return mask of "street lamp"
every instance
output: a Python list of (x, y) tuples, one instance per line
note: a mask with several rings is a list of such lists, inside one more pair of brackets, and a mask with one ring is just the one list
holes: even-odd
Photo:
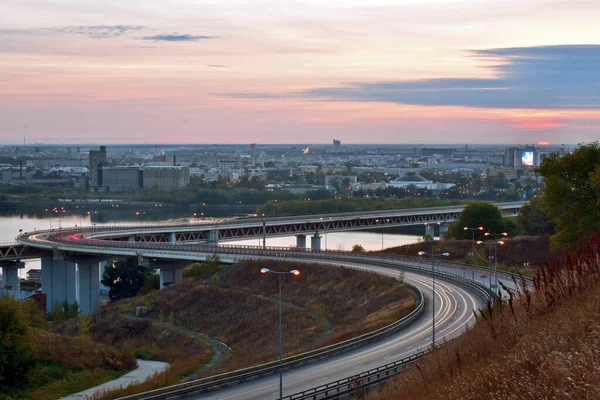
[(297, 270), (285, 271), (273, 271), (267, 268), (263, 268), (259, 271), (263, 274), (267, 274), (269, 273), (278, 275), (279, 291), (278, 303), (279, 307), (279, 373), (280, 399), (284, 398), (283, 397), (282, 368), (282, 313), (281, 290), (281, 276), (287, 274), (291, 274), (298, 277), (301, 273)]
[(497, 244), (504, 245), (505, 242), (502, 240), (497, 240), (498, 237), (507, 237), (508, 233), (504, 232), (500, 233), (491, 233), (487, 232), (483, 235), (488, 236), (492, 236), (494, 239), (494, 265), (495, 287), (496, 291), (498, 283), (497, 279)]
[(481, 226), (473, 228), (469, 227), (463, 227), (464, 232), (465, 231), (470, 230), (472, 233), (472, 264), (472, 280), (475, 280), (474, 271), (474, 265), (475, 245), (475, 232), (479, 230), (479, 231), (483, 231), (485, 229)]
[[(433, 293), (432, 300), (432, 351), (435, 347), (435, 272), (434, 268), (435, 262), (435, 256), (450, 256), (447, 252), (439, 254), (435, 254), (432, 250), (432, 253), (427, 253), (423, 251), (419, 251), (418, 254), (420, 256), (431, 256), (432, 262), (432, 289)], [(433, 240), (432, 242), (432, 248), (433, 250)]]

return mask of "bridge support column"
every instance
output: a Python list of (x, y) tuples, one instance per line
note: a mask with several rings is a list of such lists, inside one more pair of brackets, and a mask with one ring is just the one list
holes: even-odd
[(440, 226), (439, 231), (439, 235), (440, 239), (445, 239), (445, 238), (447, 235), (449, 228), (447, 223), (442, 223)]
[(183, 267), (191, 263), (188, 261), (179, 260), (157, 259), (148, 259), (149, 267), (153, 269), (160, 269), (160, 287), (161, 289), (171, 284), (182, 280), (182, 273)]
[(25, 264), (19, 261), (6, 261), (0, 263), (2, 270), (3, 288), (13, 290), (20, 290), (20, 280), (18, 274), (18, 270), (24, 268)]
[(90, 315), (97, 310), (100, 304), (99, 294), (100, 296), (100, 263), (96, 262), (91, 263), (78, 263), (79, 277), (79, 303), (82, 314)]
[(169, 239), (168, 237), (169, 243), (176, 243), (176, 236), (175, 232), (170, 232), (169, 235)]
[(316, 233), (311, 238), (311, 249), (314, 250), (321, 250), (321, 237), (318, 232)]
[(47, 299), (47, 311), (52, 311), (53, 307), (55, 303), (61, 303), (65, 302), (72, 303), (77, 300), (76, 285), (76, 264), (74, 263), (59, 259), (54, 259), (53, 256), (44, 256), (41, 263), (42, 269), (42, 290), (46, 293)]
[(296, 247), (299, 248), (306, 248), (306, 235), (296, 235)]
[(208, 243), (217, 244), (218, 244), (219, 233), (217, 228), (208, 232)]
[(182, 280), (182, 268), (177, 269), (160, 269), (160, 287), (162, 288), (178, 281)]
[(135, 239), (135, 237), (131, 236), (127, 238), (127, 241), (129, 242), (133, 242), (137, 241)]
[(425, 226), (425, 235), (427, 235), (434, 239), (435, 235), (435, 229), (434, 225), (429, 224)]

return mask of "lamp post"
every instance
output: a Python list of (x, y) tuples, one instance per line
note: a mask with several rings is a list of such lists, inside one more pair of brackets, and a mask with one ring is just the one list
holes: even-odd
[(472, 260), (472, 280), (475, 280), (474, 267), (475, 244), (475, 232), (479, 230), (479, 231), (483, 231), (485, 229), (481, 226), (473, 228), (469, 227), (463, 227), (463, 230), (466, 231), (468, 230), (472, 232), (472, 254), (471, 252)]
[(494, 271), (495, 289), (497, 290), (498, 281), (497, 280), (497, 244), (499, 244), (503, 245), (505, 242), (501, 240), (497, 240), (498, 237), (506, 237), (509, 235), (505, 232), (499, 233), (491, 233), (487, 232), (483, 235), (488, 236), (492, 236), (494, 239)]
[(283, 397), (283, 391), (282, 368), (282, 313), (281, 290), (281, 276), (287, 274), (291, 274), (298, 277), (301, 273), (297, 270), (285, 271), (273, 271), (267, 268), (262, 268), (260, 272), (263, 274), (269, 273), (278, 275), (279, 292), (278, 296), (279, 316), (279, 385), (280, 399), (284, 398)]
[[(439, 254), (435, 254), (433, 251), (431, 253), (427, 253), (423, 251), (419, 251), (418, 254), (420, 256), (431, 256), (432, 262), (432, 289), (433, 293), (432, 300), (432, 351), (435, 347), (435, 272), (434, 268), (435, 262), (435, 256), (450, 256), (447, 252)], [(434, 244), (432, 240), (432, 249)]]

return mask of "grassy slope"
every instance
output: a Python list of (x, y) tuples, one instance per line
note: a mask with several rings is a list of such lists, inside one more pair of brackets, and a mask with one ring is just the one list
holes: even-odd
[(36, 363), (30, 372), (30, 384), (25, 388), (21, 388), (11, 393), (0, 393), (0, 399), (55, 399), (93, 387), (116, 378), (135, 368), (136, 364), (134, 358), (109, 346), (90, 341), (44, 331), (36, 331), (37, 352)]
[(600, 233), (589, 241), (582, 241), (577, 252), (564, 255), (562, 259), (553, 260), (541, 270), (533, 292), (525, 291), (520, 300), (512, 296), (504, 307), (497, 307), (480, 315), (480, 323), (467, 334), (422, 360), (398, 377), (381, 392), (370, 396), (371, 399), (383, 400), (401, 398), (420, 399), (471, 399), (480, 398), (513, 399), (563, 398), (600, 399), (600, 325), (598, 318), (600, 305)]
[[(150, 307), (146, 317), (157, 323), (160, 319), (172, 319), (174, 324), (191, 330), (198, 331), (227, 344), (232, 348), (231, 359), (211, 372), (219, 372), (273, 360), (278, 356), (277, 339), (278, 331), (277, 276), (263, 275), (258, 271), (267, 263), (255, 262), (240, 262), (221, 274), (220, 282), (207, 285), (199, 285), (197, 279), (189, 278), (154, 293), (124, 302), (118, 307), (125, 312), (132, 312), (136, 306), (145, 305)], [(285, 352), (289, 354), (328, 344), (375, 329), (400, 318), (412, 310), (415, 305), (414, 292), (395, 280), (358, 271), (327, 266), (309, 265), (294, 265), (269, 262), (268, 267), (274, 270), (297, 268), (302, 272), (300, 277), (284, 276), (282, 281), (284, 346)], [(99, 317), (105, 322), (107, 318), (113, 321), (123, 320), (116, 313), (116, 307), (111, 306), (102, 312), (111, 314)], [(113, 336), (108, 342), (124, 341)], [(116, 329), (120, 322), (111, 324), (110, 330)], [(121, 331), (132, 330), (120, 327)], [(136, 322), (129, 319), (128, 324)]]

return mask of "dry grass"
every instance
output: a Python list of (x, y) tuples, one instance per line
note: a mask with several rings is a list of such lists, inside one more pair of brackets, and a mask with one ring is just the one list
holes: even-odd
[(381, 400), (401, 398), (420, 399), (568, 399), (600, 399), (600, 325), (598, 318), (600, 307), (600, 232), (589, 239), (582, 239), (576, 252), (567, 252), (560, 258), (555, 258), (545, 267), (540, 269), (535, 279), (535, 289), (531, 291), (522, 284), (519, 293), (511, 293), (504, 306), (498, 304), (479, 314), (479, 323), (473, 330), (422, 360), (396, 378), (379, 393), (373, 394), (369, 398)]
[[(232, 348), (230, 359), (218, 366), (207, 371), (200, 370), (207, 360), (189, 358), (195, 352), (185, 346), (186, 354), (171, 354), (169, 348), (157, 355), (158, 359), (173, 363), (168, 372), (157, 376), (145, 384), (119, 392), (118, 396), (177, 383), (184, 374), (193, 371), (199, 376), (228, 371), (274, 360), (278, 355), (278, 284), (276, 276), (260, 274), (260, 269), (268, 265), (262, 262), (240, 262), (221, 274), (219, 282), (200, 286), (194, 278), (185, 279), (158, 292), (121, 302), (103, 309), (93, 318), (98, 340), (125, 348), (136, 346), (150, 346), (156, 335), (147, 334), (148, 329), (161, 330), (166, 326), (159, 321), (168, 321), (187, 329), (201, 332), (227, 344)], [(287, 263), (269, 262), (268, 267), (273, 270), (300, 269), (301, 277), (283, 276), (282, 283), (284, 350), (288, 355), (344, 340), (390, 323), (409, 313), (415, 306), (415, 295), (411, 290), (393, 279), (359, 271), (320, 265), (291, 265)], [(140, 305), (148, 306), (147, 321), (124, 316), (117, 311), (130, 312)], [(102, 398), (114, 398), (117, 394), (111, 393)]]
[(38, 347), (37, 352), (38, 359), (43, 362), (57, 362), (76, 370), (88, 370), (101, 369), (121, 371), (126, 371), (136, 368), (136, 363), (135, 358), (110, 346), (105, 345), (87, 340), (81, 340), (77, 338), (53, 333), (40, 331), (36, 333)]

